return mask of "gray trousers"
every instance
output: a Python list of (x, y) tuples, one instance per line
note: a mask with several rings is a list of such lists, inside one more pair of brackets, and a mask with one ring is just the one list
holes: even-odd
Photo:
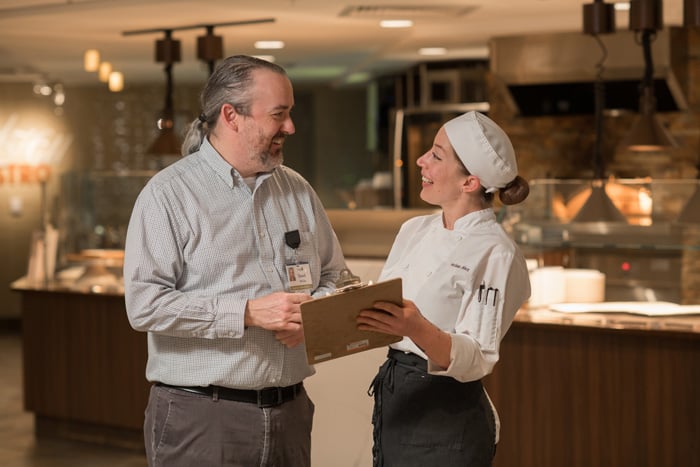
[(293, 400), (274, 407), (259, 408), (256, 404), (224, 400), (161, 386), (154, 385), (151, 389), (147, 408), (145, 413), (144, 436), (147, 458), (149, 467), (254, 467), (309, 467), (312, 420), (315, 407), (304, 390)]

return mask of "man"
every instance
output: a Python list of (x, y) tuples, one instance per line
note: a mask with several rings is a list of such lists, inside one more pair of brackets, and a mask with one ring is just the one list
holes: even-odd
[(299, 174), (282, 165), (284, 139), (296, 131), (290, 115), (294, 102), (292, 85), (282, 67), (249, 56), (232, 56), (221, 62), (206, 84), (201, 94), (202, 114), (192, 123), (182, 148), (185, 157), (156, 174), (141, 192), (135, 204), (127, 234), (124, 273), (126, 305), (131, 326), (147, 333), (149, 354), (145, 377), (153, 382), (144, 425), (146, 452), (150, 466), (191, 467), (242, 465), (310, 466), (310, 435), (314, 408), (301, 383), (315, 371), (306, 362), (299, 304), (333, 289), (338, 273), (346, 266), (339, 245), (321, 203), (312, 188)]

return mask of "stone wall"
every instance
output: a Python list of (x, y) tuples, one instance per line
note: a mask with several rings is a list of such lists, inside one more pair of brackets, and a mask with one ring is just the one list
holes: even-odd
[[(510, 135), (517, 152), (521, 174), (527, 178), (589, 178), (593, 176), (593, 159), (595, 139), (595, 123), (593, 115), (544, 117), (519, 117), (514, 109), (508, 103), (506, 87), (490, 74), (487, 78), (491, 108), (489, 113)], [(607, 175), (622, 178), (646, 177), (661, 178), (695, 178), (698, 171), (700, 128), (700, 31), (687, 29), (688, 51), (687, 76), (684, 81), (688, 83), (687, 97), (689, 104), (689, 111), (659, 114), (659, 118), (679, 143), (679, 148), (661, 152), (639, 153), (619, 150), (616, 146), (630, 128), (636, 116), (632, 113), (616, 117), (604, 116), (603, 149)]]

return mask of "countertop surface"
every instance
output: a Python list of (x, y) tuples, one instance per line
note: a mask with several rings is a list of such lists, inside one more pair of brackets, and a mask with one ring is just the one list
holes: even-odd
[[(647, 331), (658, 332), (690, 334), (700, 336), (700, 313), (668, 314), (661, 316), (648, 316), (644, 314), (617, 312), (563, 312), (544, 307), (530, 308), (524, 307), (515, 315), (515, 323), (558, 326), (570, 327), (570, 326), (602, 329)], [(22, 277), (11, 284), (12, 291), (30, 291), (56, 293), (69, 293), (98, 296), (123, 296), (123, 291), (108, 290), (87, 292), (76, 289), (65, 283), (54, 281), (47, 283), (34, 283)], [(647, 310), (654, 305), (650, 302), (639, 302)], [(659, 302), (659, 306), (666, 310), (669, 304), (665, 302)], [(592, 304), (592, 309), (600, 308), (602, 304)]]
[(10, 288), (14, 291), (22, 292), (27, 291), (57, 293), (67, 293), (83, 295), (124, 296), (123, 287), (118, 283), (106, 283), (100, 284), (96, 283), (83, 285), (78, 284), (74, 281), (63, 281), (51, 280), (46, 282), (40, 281), (32, 281), (24, 277), (11, 283)]
[[(527, 323), (560, 326), (571, 326), (618, 330), (629, 330), (696, 334), (700, 338), (700, 314), (686, 314), (655, 316), (649, 316), (641, 314), (618, 312), (585, 312), (567, 313), (553, 310), (547, 307), (540, 307), (531, 309), (523, 308), (516, 313), (515, 323)], [(649, 302), (642, 302), (648, 306)]]

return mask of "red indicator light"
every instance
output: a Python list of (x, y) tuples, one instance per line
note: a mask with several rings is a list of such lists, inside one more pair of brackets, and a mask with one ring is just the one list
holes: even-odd
[(621, 265), (621, 269), (626, 272), (630, 270), (631, 268), (630, 263), (625, 261)]

